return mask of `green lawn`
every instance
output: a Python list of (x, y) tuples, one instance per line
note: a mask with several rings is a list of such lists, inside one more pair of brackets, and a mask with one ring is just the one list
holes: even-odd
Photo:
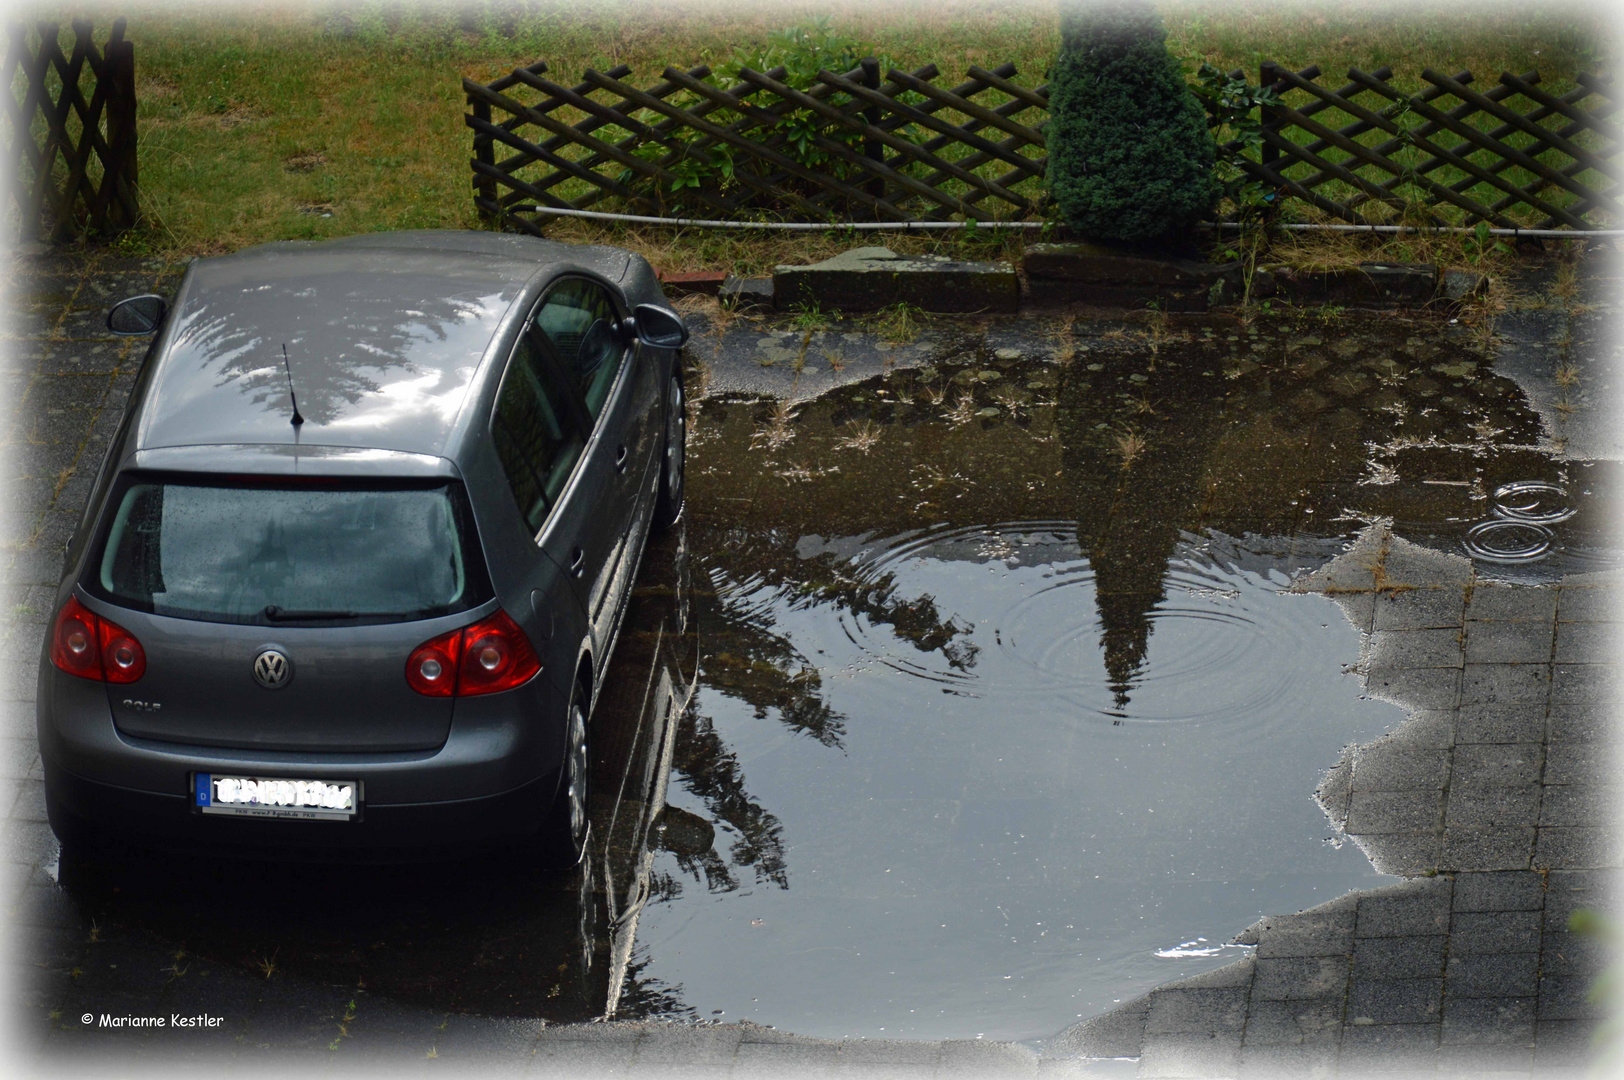
[[(261, 7), (222, 5), (218, 11), (161, 4), (97, 5), (87, 11), (101, 29), (125, 14), (136, 50), (142, 200), (150, 226), (142, 243), (177, 254), (224, 250), (267, 239), (319, 237), (382, 229), (474, 226), (461, 76), (488, 81), (519, 65), (545, 59), (558, 82), (575, 82), (586, 67), (632, 66), (631, 82), (651, 86), (665, 65), (721, 64), (738, 50), (756, 52), (771, 31), (827, 14), (834, 28), (907, 69), (934, 61), (950, 86), (970, 64), (1016, 63), (1027, 86), (1040, 82), (1057, 44), (1057, 6), (1016, 0), (829, 0), (750, 5), (678, 1), (653, 5), (577, 0), (562, 3), (470, 2), (457, 4), (295, 3)], [(1335, 87), (1348, 66), (1393, 66), (1401, 88), (1416, 88), (1422, 67), (1478, 72), (1481, 87), (1503, 70), (1540, 69), (1547, 89), (1568, 90), (1577, 72), (1603, 69), (1611, 53), (1604, 16), (1571, 8), (1442, 3), (1419, 9), (1386, 4), (1360, 10), (1237, 0), (1209, 0), (1163, 7), (1174, 53), (1252, 72), (1267, 58), (1297, 69), (1317, 62)], [(691, 236), (679, 239), (573, 223), (559, 235), (613, 239), (649, 248), (670, 268), (727, 258), (744, 266), (781, 258), (789, 242)], [(795, 249), (810, 252), (838, 242), (801, 239)], [(66, 20), (66, 9), (22, 13)]]

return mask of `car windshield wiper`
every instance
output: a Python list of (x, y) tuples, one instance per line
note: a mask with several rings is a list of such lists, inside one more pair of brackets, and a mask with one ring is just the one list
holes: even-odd
[(359, 617), (356, 611), (308, 609), (304, 610), (286, 609), (274, 604), (265, 607), (262, 613), (266, 619), (277, 621), (309, 621), (345, 619)]

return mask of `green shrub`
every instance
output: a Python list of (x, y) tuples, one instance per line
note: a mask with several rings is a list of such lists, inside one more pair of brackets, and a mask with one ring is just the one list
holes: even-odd
[(1148, 3), (1119, 0), (1103, 4), (1066, 0), (1062, 13), (1060, 54), (1050, 77), (1050, 117), (1047, 130), (1050, 193), (1068, 224), (1089, 238), (1133, 242), (1171, 241), (1213, 211), (1222, 189), (1214, 174), (1215, 148), (1204, 112), (1186, 85), (1177, 62), (1166, 52), (1164, 27)]

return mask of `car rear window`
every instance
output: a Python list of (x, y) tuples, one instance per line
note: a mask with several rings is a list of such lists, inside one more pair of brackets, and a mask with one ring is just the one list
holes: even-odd
[(135, 479), (116, 496), (102, 547), (84, 584), (104, 600), (157, 614), (230, 622), (265, 623), (405, 620), (451, 613), (482, 603), (490, 594), (460, 486), (387, 487), (231, 485)]

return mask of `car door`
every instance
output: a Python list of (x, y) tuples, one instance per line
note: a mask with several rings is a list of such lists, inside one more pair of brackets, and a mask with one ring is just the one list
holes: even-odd
[(591, 428), (572, 388), (567, 385), (536, 329), (529, 327), (516, 344), (504, 371), (491, 421), (491, 436), (515, 503), (538, 546), (538, 556), (528, 568), (533, 640), (545, 641), (544, 667), (566, 681), (573, 673), (580, 643), (589, 623), (584, 599), (601, 577), (607, 577), (605, 553), (582, 530), (591, 513), (593, 489), (603, 483), (602, 471), (582, 462)]
[(648, 477), (655, 420), (649, 416), (650, 380), (630, 343), (623, 316), (609, 288), (586, 277), (566, 277), (547, 291), (532, 320), (592, 428), (584, 467), (592, 474), (591, 492), (583, 492), (581, 534), (589, 560), (602, 551), (602, 568), (596, 580), (583, 576), (583, 603), (592, 622), (594, 651), (600, 663), (605, 662), (620, 610), (629, 591), (646, 522), (638, 517), (648, 501), (641, 496)]

